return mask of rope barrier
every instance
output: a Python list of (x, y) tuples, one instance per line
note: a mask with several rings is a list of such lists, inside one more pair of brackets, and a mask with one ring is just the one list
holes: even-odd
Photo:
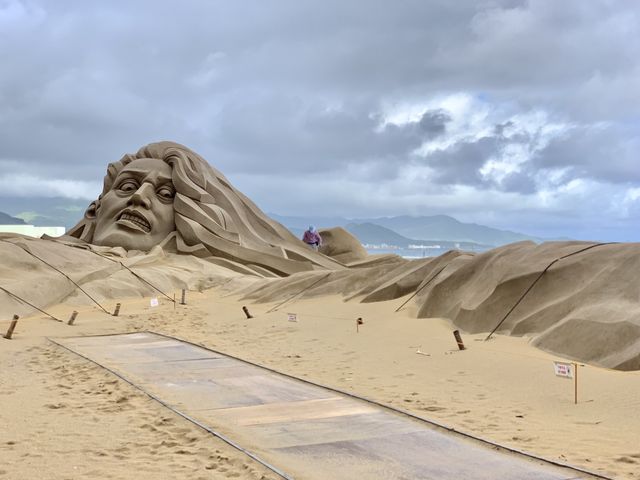
[(398, 312), (423, 289), (430, 284), (430, 282), (438, 276), (449, 264), (448, 262), (446, 265), (441, 268), (424, 284), (419, 288), (404, 302), (395, 310), (396, 314)]
[(292, 296), (286, 299), (282, 302), (276, 305), (266, 312), (266, 313), (270, 313), (277, 310), (277, 308), (278, 308), (291, 300), (297, 296), (303, 293), (319, 283), (323, 280), (329, 277), (333, 272), (330, 272), (324, 276), (319, 279), (315, 282), (302, 290), (296, 293)]
[(461, 253), (459, 256), (453, 259), (436, 272), (428, 281), (419, 288), (401, 305), (394, 312), (398, 312), (411, 300), (421, 291), (427, 286), (429, 285), (431, 281), (437, 277), (440, 273), (456, 259), (460, 256), (464, 256), (465, 255), (469, 256), (470, 254)]
[(66, 278), (72, 283), (83, 293), (90, 299), (101, 309), (106, 313), (110, 315), (111, 313), (104, 308), (101, 304), (90, 295), (77, 283), (73, 280), (66, 274), (56, 267), (50, 264), (26, 248), (22, 246), (6, 240), (0, 240), (4, 242), (15, 246), (21, 249), (30, 255), (39, 260), (62, 275)]
[(0, 290), (4, 291), (6, 293), (10, 296), (27, 305), (37, 310), (46, 315), (54, 320), (59, 322), (63, 322), (63, 321), (59, 319), (45, 311), (25, 300), (13, 293), (3, 287), (0, 286)]
[(160, 293), (164, 296), (171, 301), (175, 303), (175, 299), (171, 297), (165, 293), (157, 287), (141, 276), (135, 272), (118, 260), (112, 259), (106, 256), (92, 250), (88, 250), (91, 252), (99, 256), (115, 263), (119, 263), (122, 267), (126, 269), (137, 278), (145, 283)]
[(608, 242), (606, 243), (597, 243), (581, 249), (566, 255), (559, 257), (552, 261), (538, 276), (533, 282), (520, 297), (516, 302), (489, 334), (485, 339), (485, 341), (489, 340), (494, 333), (498, 329), (521, 302), (529, 292), (542, 277), (552, 265), (561, 260), (566, 258), (583, 252), (599, 246), (614, 244), (619, 242)]

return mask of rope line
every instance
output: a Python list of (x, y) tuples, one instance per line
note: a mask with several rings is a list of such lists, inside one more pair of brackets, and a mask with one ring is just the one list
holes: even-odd
[(449, 264), (448, 262), (446, 265), (445, 265), (441, 268), (424, 284), (419, 288), (404, 302), (395, 310), (396, 314), (398, 312), (423, 289), (430, 284), (430, 282), (438, 276)]
[(489, 334), (485, 339), (485, 341), (489, 340), (496, 331), (521, 302), (529, 292), (549, 269), (553, 265), (557, 262), (568, 257), (575, 255), (599, 246), (614, 244), (619, 242), (608, 242), (606, 243), (597, 243), (557, 258), (550, 263), (538, 276), (533, 282), (520, 297), (504, 316), (496, 326)]
[(164, 296), (171, 301), (175, 303), (175, 299), (171, 297), (150, 282), (135, 272), (125, 265), (124, 265), (122, 261), (116, 260), (89, 249), (93, 253), (99, 256), (115, 263), (119, 263), (122, 267), (126, 269), (137, 278), (151, 287), (160, 293)]
[(10, 296), (27, 305), (37, 310), (46, 315), (54, 320), (59, 322), (63, 322), (63, 321), (59, 319), (45, 311), (25, 300), (13, 293), (3, 287), (0, 286), (0, 290), (4, 291), (6, 293)]
[(30, 255), (39, 260), (62, 275), (66, 278), (72, 283), (101, 309), (110, 316), (111, 312), (107, 311), (101, 304), (90, 295), (77, 283), (73, 280), (66, 274), (56, 267), (47, 262), (26, 248), (20, 245), (4, 240), (0, 240), (6, 243), (13, 245), (21, 249)]
[(461, 256), (467, 256), (472, 255), (467, 253), (462, 253), (456, 257), (449, 262), (436, 272), (435, 275), (419, 288), (401, 305), (395, 310), (396, 314), (398, 312), (423, 289), (448, 266), (455, 260)]
[(286, 299), (280, 303), (276, 305), (266, 312), (266, 313), (270, 313), (277, 310), (277, 308), (278, 308), (291, 300), (297, 296), (303, 293), (319, 283), (323, 280), (329, 277), (333, 272), (330, 272), (322, 277), (312, 284), (300, 291), (296, 293), (292, 296)]

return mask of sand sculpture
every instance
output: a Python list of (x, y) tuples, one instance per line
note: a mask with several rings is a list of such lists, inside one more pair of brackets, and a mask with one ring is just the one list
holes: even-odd
[[(480, 254), (452, 251), (435, 258), (409, 260), (393, 255), (369, 256), (353, 236), (339, 228), (321, 231), (324, 241), (320, 253), (312, 251), (281, 225), (271, 219), (195, 152), (173, 142), (152, 143), (108, 166), (101, 195), (89, 205), (83, 219), (62, 238), (43, 240), (0, 234), (0, 286), (42, 307), (66, 301), (74, 303), (85, 301), (74, 284), (50, 267), (54, 265), (100, 300), (157, 294), (122, 266), (131, 267), (161, 290), (220, 288), (242, 296), (243, 301), (277, 302), (295, 295), (300, 298), (339, 294), (347, 301), (374, 302), (394, 300), (407, 305), (419, 318), (444, 317), (464, 331), (530, 336), (537, 347), (575, 359), (622, 370), (640, 370), (640, 284), (636, 281), (640, 265), (640, 244), (602, 244), (583, 242), (515, 243)], [(0, 315), (33, 313), (33, 309), (0, 292)]]
[(167, 251), (191, 254), (201, 257), (214, 256), (272, 271), (277, 274), (289, 274), (318, 267), (329, 268), (340, 268), (340, 264), (307, 248), (284, 227), (270, 219), (252, 202), (232, 186), (225, 177), (197, 154), (184, 146), (170, 142), (158, 142), (142, 147), (134, 155), (128, 154), (108, 167), (101, 196), (89, 205), (82, 220), (68, 232), (69, 236), (90, 244), (101, 246), (122, 247), (127, 250), (149, 251), (157, 245)]

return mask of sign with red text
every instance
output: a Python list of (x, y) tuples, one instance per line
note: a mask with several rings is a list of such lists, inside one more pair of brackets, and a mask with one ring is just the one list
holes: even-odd
[(288, 318), (288, 321), (291, 322), (297, 322), (297, 314), (293, 313), (289, 313), (287, 314)]
[(570, 378), (574, 378), (574, 364), (570, 363), (562, 362), (554, 362), (554, 367), (555, 375), (561, 377)]

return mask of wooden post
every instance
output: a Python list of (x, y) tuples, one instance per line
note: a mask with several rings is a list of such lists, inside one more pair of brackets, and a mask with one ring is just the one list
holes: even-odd
[(173, 305), (175, 311), (176, 308), (176, 298), (175, 293), (174, 291), (173, 298)]
[(117, 302), (115, 310), (113, 314), (113, 316), (118, 316), (120, 311), (121, 305), (122, 304), (118, 303)]
[(18, 315), (14, 315), (11, 323), (5, 335), (4, 334), (4, 338), (9, 339), (11, 339), (19, 317)]
[(246, 306), (243, 306), (242, 308), (247, 318), (248, 319), (254, 318), (253, 317), (249, 312)]
[(181, 300), (180, 304), (182, 305), (186, 305), (186, 290), (184, 289), (182, 289), (181, 296)]
[(574, 378), (574, 404), (577, 404), (578, 392), (578, 364), (574, 362), (574, 371), (575, 369)]
[(73, 311), (71, 316), (69, 320), (68, 321), (68, 325), (73, 325), (75, 321), (78, 314), (78, 312), (77, 311)]
[(363, 319), (360, 317), (358, 317), (356, 321), (356, 330), (358, 334), (359, 332), (359, 326), (363, 324)]
[(459, 332), (459, 330), (455, 330), (453, 333), (458, 346), (459, 350), (465, 350), (465, 347)]

